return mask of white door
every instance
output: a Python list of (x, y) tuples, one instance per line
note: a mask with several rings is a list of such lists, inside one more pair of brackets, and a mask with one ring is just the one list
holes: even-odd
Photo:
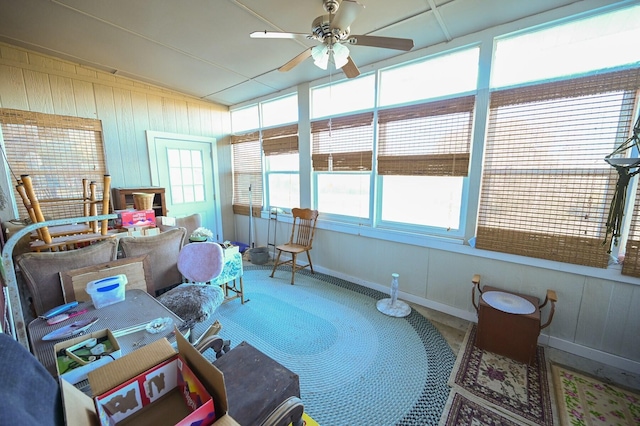
[(211, 230), (217, 242), (223, 240), (219, 198), (219, 186), (217, 174), (217, 159), (215, 138), (198, 137), (160, 132), (147, 131), (147, 139), (151, 168), (152, 185), (165, 188), (167, 215), (176, 218), (198, 213), (202, 215), (203, 226)]

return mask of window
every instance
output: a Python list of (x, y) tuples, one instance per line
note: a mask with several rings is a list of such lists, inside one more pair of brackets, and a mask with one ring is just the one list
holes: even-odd
[(479, 47), (467, 49), (388, 69), (380, 71), (380, 106), (388, 106), (425, 99), (432, 99), (476, 90), (479, 55)]
[(311, 89), (311, 118), (316, 119), (333, 115), (339, 115), (351, 112), (364, 110), (373, 108), (375, 103), (375, 74), (357, 77), (357, 79), (347, 80), (343, 82), (332, 84)]
[(576, 76), (588, 72), (637, 63), (640, 59), (640, 51), (637, 47), (637, 42), (640, 38), (640, 5), (567, 23), (553, 27), (507, 37), (497, 41), (494, 62), (492, 69), (491, 86), (496, 88), (560, 77)]
[(232, 131), (235, 134), (241, 134), (251, 130), (259, 128), (259, 120), (258, 105), (252, 105), (252, 106), (230, 111)]
[(298, 103), (297, 94), (295, 94), (261, 103), (261, 126), (264, 128), (289, 123), (294, 123), (298, 121)]
[(298, 126), (296, 124), (287, 126), (262, 130), (262, 142), (266, 168), (267, 202), (268, 207), (292, 208), (300, 205), (299, 185)]
[(604, 245), (608, 212), (618, 174), (604, 161), (604, 157), (627, 139), (640, 82), (640, 69), (628, 70), (494, 92), (491, 96), (476, 247), (527, 256), (605, 268), (608, 263), (608, 246)]
[[(61, 200), (80, 200), (83, 194), (82, 179), (103, 183), (103, 176), (107, 174), (103, 145), (101, 121), (99, 120), (7, 109), (0, 109), (0, 119), (7, 159), (12, 171), (18, 175), (27, 174), (31, 176), (37, 197), (43, 205), (43, 212), (46, 216), (57, 219), (84, 216), (82, 203), (60, 203)], [(18, 210), (20, 217), (27, 219), (28, 215), (23, 205), (19, 203)], [(98, 185), (97, 199), (102, 199), (102, 185)], [(16, 192), (15, 199), (21, 199)]]
[[(464, 97), (394, 108), (379, 111), (378, 120), (379, 125), (378, 168), (381, 184), (381, 220), (458, 231), (460, 224), (464, 179), (468, 174), (475, 96)], [(427, 204), (430, 208), (421, 208)]]
[(233, 161), (233, 210), (235, 214), (249, 215), (251, 209), (254, 216), (259, 216), (262, 206), (263, 187), (262, 174), (262, 165), (259, 132), (254, 132), (241, 135), (235, 135), (231, 138)]
[(373, 112), (359, 114), (316, 121), (311, 123), (312, 141), (312, 166), (315, 173), (316, 203), (317, 209), (323, 213), (364, 218), (369, 218), (370, 194), (370, 185), (372, 165), (373, 143)]
[(167, 157), (169, 161), (169, 169), (171, 188), (172, 204), (180, 204), (185, 203), (200, 202), (205, 200), (204, 185), (204, 172), (202, 154), (201, 150), (175, 149), (169, 149), (167, 153)]

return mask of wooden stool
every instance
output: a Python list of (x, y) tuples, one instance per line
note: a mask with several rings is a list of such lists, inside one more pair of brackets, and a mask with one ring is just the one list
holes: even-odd
[[(480, 289), (480, 276), (475, 274), (473, 278), (472, 301), (478, 313), (478, 326), (476, 337), (475, 346), (481, 349), (490, 351), (510, 358), (523, 363), (531, 364), (535, 361), (538, 338), (541, 330), (550, 324), (554, 314), (557, 297), (555, 291), (548, 289), (544, 302), (541, 306), (537, 297), (523, 295), (488, 286)], [(504, 295), (506, 300), (512, 300), (518, 302), (526, 313), (512, 313), (495, 307), (482, 296), (490, 292), (500, 292), (492, 295)], [(547, 322), (541, 326), (541, 308), (545, 306), (551, 300), (551, 310)], [(477, 286), (480, 296), (477, 305), (475, 301), (475, 290)], [(531, 312), (527, 308), (527, 302), (531, 303)]]
[[(299, 376), (244, 341), (212, 363), (224, 374), (228, 404), (228, 414), (241, 425), (262, 425), (265, 420), (286, 401), (291, 397), (300, 397)], [(299, 410), (286, 424), (302, 425), (302, 410)]]

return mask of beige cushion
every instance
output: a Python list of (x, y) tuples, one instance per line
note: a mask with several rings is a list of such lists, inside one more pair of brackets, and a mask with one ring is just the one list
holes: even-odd
[(160, 216), (156, 218), (157, 227), (163, 232), (178, 227), (182, 227), (186, 229), (185, 243), (189, 243), (189, 237), (193, 232), (196, 229), (202, 226), (202, 218), (200, 213), (196, 213), (185, 217), (175, 218), (175, 226), (167, 225), (162, 224), (164, 216)]
[(101, 241), (84, 248), (73, 250), (57, 252), (41, 252), (25, 253), (19, 256), (16, 261), (32, 296), (32, 302), (36, 315), (41, 315), (48, 310), (65, 303), (59, 273), (64, 271), (71, 270), (115, 260), (117, 256), (117, 240), (115, 238)]
[(151, 236), (129, 237), (121, 237), (120, 244), (125, 257), (134, 257), (141, 256), (145, 254), (149, 254), (149, 260), (153, 287), (156, 293), (168, 287), (173, 286), (182, 282), (182, 276), (178, 269), (177, 264), (179, 254), (186, 236), (186, 228), (179, 227)]

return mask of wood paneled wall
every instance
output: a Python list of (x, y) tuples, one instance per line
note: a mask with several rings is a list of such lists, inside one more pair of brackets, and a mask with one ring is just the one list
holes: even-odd
[[(227, 136), (230, 132), (230, 116), (227, 107), (200, 100), (183, 94), (90, 68), (0, 42), (0, 107), (54, 114), (100, 119), (102, 121), (107, 165), (114, 187), (142, 187), (151, 185), (151, 176), (145, 131), (149, 130), (216, 138), (218, 142), (219, 175), (223, 210), (223, 224), (225, 235), (233, 235), (233, 214), (231, 208), (231, 153)], [(13, 212), (2, 211), (0, 217), (5, 220), (13, 218)], [(12, 182), (2, 182), (2, 189), (7, 191)], [(20, 171), (14, 170), (15, 175), (19, 175)]]

